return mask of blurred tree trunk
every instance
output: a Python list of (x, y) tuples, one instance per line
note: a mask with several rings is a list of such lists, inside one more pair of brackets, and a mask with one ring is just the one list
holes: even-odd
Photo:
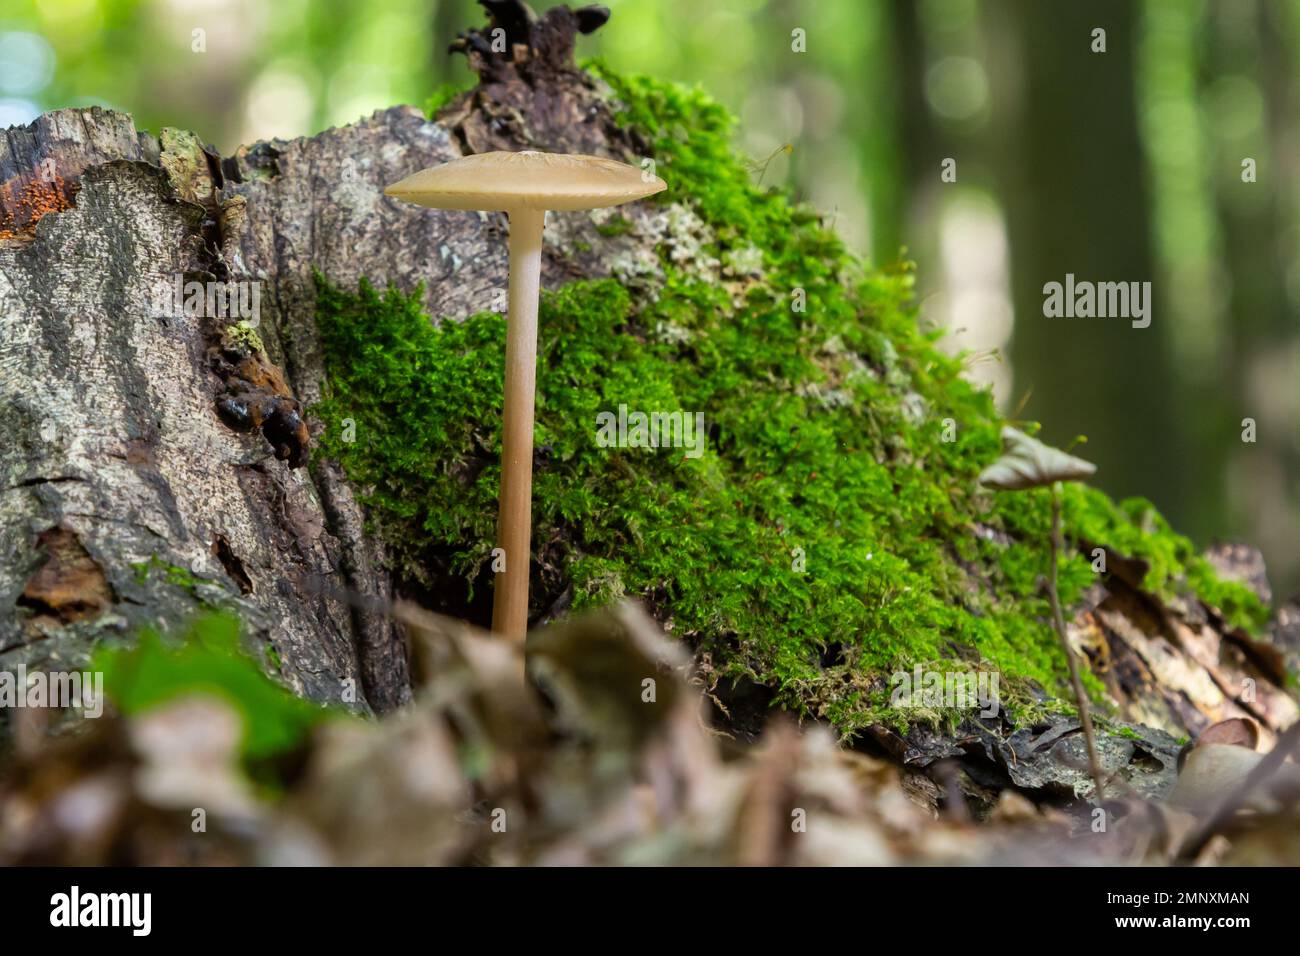
[(879, 236), (881, 253), (891, 257), (903, 246), (908, 246), (912, 257), (916, 258), (918, 238), (915, 233), (917, 203), (932, 189), (939, 170), (934, 131), (924, 89), (926, 65), (925, 38), (918, 5), (908, 0), (890, 0), (887, 6), (887, 21), (893, 59), (894, 94), (892, 98), (892, 138), (895, 145), (895, 169), (897, 188), (889, 192), (878, 205), (877, 220), (872, 229)]
[(435, 0), (432, 10), (430, 32), (433, 39), (431, 51), (431, 74), (434, 80), (434, 87), (440, 84), (453, 83), (460, 74), (455, 70), (455, 62), (449, 49), (449, 44), (472, 18), (469, 4), (460, 0)]
[[(1153, 268), (1143, 155), (1135, 106), (1135, 5), (1123, 0), (1083, 4), (1053, 0), (987, 3), (984, 11), (990, 33), (1007, 33), (1006, 56), (993, 62), (998, 143), (1004, 153), (1002, 195), (1007, 212), (1016, 325), (1011, 352), (1016, 396), (1033, 393), (1021, 414), (1048, 424), (1047, 439), (1062, 445), (1081, 432), (1092, 439), (1086, 455), (1100, 466), (1096, 482), (1113, 494), (1153, 496), (1177, 525), (1188, 513), (1192, 474), (1200, 465), (1189, 456), (1174, 379), (1166, 339), (1178, 333)], [(1138, 330), (1122, 318), (1048, 318), (1043, 315), (1045, 283), (1064, 282), (1068, 272), (1081, 282), (1153, 282), (1152, 325)], [(1091, 52), (1093, 28), (1106, 30), (1106, 53)]]
[[(1298, 187), (1296, 164), (1287, 156), (1300, 132), (1296, 122), (1295, 59), (1290, 43), (1294, 28), (1287, 5), (1253, 0), (1214, 0), (1207, 20), (1206, 53), (1201, 72), (1201, 97), (1209, 109), (1214, 198), (1220, 223), (1229, 319), (1224, 337), (1220, 441), (1231, 470), (1229, 484), (1220, 493), (1250, 489), (1250, 495), (1238, 494), (1228, 503), (1269, 557), (1271, 569), (1286, 590), (1294, 586), (1296, 571), (1295, 541), (1300, 535), (1300, 519), (1295, 512), (1300, 458), (1297, 454), (1294, 399), (1276, 398), (1297, 392), (1297, 369), (1291, 356), (1297, 338), (1297, 313), (1286, 286), (1297, 239), (1283, 227), (1294, 207), (1285, 204)], [(1234, 123), (1242, 118), (1253, 95), (1261, 108), (1254, 128), (1238, 128)], [(1250, 417), (1257, 425), (1256, 443), (1242, 441), (1243, 420)], [(1254, 161), (1256, 182), (1243, 182), (1243, 160)]]

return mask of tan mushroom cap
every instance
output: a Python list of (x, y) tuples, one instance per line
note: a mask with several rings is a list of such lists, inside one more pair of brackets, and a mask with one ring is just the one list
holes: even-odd
[(662, 178), (646, 175), (634, 166), (601, 157), (546, 153), (532, 150), (516, 152), (499, 151), (467, 156), (417, 172), (386, 188), (384, 194), (429, 208), (489, 211), (508, 211), (515, 209), (568, 211), (614, 206), (650, 195), (667, 188)]

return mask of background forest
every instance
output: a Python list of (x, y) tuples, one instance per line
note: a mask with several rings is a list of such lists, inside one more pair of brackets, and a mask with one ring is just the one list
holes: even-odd
[[(914, 259), (925, 321), (950, 329), (946, 347), (971, 352), (970, 375), (992, 386), (1004, 412), (1045, 423), (1044, 438), (1058, 445), (1086, 433), (1098, 485), (1114, 495), (1152, 497), (1175, 526), (1202, 545), (1225, 538), (1261, 546), (1279, 596), (1300, 589), (1300, 162), (1300, 0), (710, 0), (607, 0), (612, 24), (580, 43), (579, 56), (602, 58), (618, 70), (703, 86), (740, 116), (737, 139), (764, 185), (783, 187), (828, 213), (846, 239), (873, 263)], [(142, 128), (192, 128), (226, 153), (259, 138), (304, 136), (397, 103), (426, 104), (442, 86), (470, 86), (471, 73), (445, 49), (457, 32), (484, 19), (473, 0), (7, 0), (0, 14), (0, 127), (26, 123), (44, 110), (95, 103), (131, 111)], [(1154, 321), (1143, 330), (1121, 320), (1043, 318), (1043, 286), (1068, 274), (1094, 281), (1151, 281)], [(1085, 38), (1104, 28), (1105, 52), (1094, 52)], [(795, 30), (805, 33), (806, 53), (790, 55)], [(1256, 422), (1255, 442), (1243, 442), (1243, 418)], [(948, 158), (955, 159), (956, 182), (940, 178)], [(1245, 160), (1252, 160), (1256, 182), (1242, 181)]]

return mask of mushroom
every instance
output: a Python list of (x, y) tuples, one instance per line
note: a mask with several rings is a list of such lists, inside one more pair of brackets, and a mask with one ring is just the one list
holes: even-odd
[(507, 212), (509, 221), (509, 282), (501, 478), (497, 542), (504, 552), (505, 566), (495, 582), (493, 631), (521, 641), (527, 631), (533, 440), (538, 302), (543, 230), (546, 210), (571, 211), (614, 206), (653, 194), (667, 188), (663, 180), (630, 165), (600, 157), (527, 151), (475, 154), (414, 173), (384, 190), (386, 195), (431, 208)]

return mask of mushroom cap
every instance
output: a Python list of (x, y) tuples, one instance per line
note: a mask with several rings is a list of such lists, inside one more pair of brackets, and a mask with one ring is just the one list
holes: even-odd
[(1045, 444), (1010, 426), (1004, 426), (1001, 432), (1003, 455), (979, 475), (981, 485), (1001, 490), (1020, 490), (1050, 485), (1056, 482), (1086, 479), (1095, 473), (1096, 465)]
[(626, 163), (594, 156), (558, 154), (528, 150), (517, 152), (500, 151), (470, 155), (417, 172), (386, 188), (384, 194), (429, 208), (489, 211), (521, 209), (566, 211), (614, 206), (665, 190), (666, 182)]

